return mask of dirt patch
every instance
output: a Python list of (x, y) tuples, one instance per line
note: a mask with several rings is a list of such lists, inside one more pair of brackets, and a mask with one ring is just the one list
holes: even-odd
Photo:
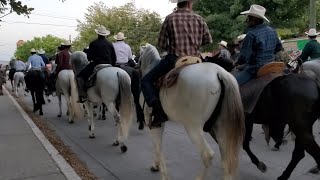
[(55, 132), (54, 130), (50, 129), (48, 125), (42, 118), (37, 115), (35, 115), (31, 109), (21, 100), (20, 100), (13, 96), (15, 99), (19, 104), (25, 111), (33, 121), (46, 137), (50, 142), (64, 158), (71, 166), (80, 177), (85, 180), (94, 180), (98, 179), (88, 168), (85, 163), (81, 161), (71, 149), (63, 143), (63, 142), (60, 138)]

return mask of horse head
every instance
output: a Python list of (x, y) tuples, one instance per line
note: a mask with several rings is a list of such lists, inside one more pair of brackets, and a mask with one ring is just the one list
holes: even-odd
[(86, 53), (85, 53), (81, 51), (77, 51), (73, 53), (72, 52), (71, 59), (71, 63), (73, 70), (75, 73), (76, 74), (80, 73), (80, 72), (88, 63), (88, 61)]
[(150, 44), (145, 44), (147, 45), (142, 48), (140, 48), (140, 56), (138, 64), (138, 66), (142, 75), (143, 76), (149, 72), (152, 68), (158, 64), (161, 59), (160, 55), (158, 51), (155, 46), (154, 46)]

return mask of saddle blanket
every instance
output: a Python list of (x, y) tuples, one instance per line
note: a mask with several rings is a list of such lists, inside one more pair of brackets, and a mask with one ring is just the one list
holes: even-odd
[(112, 67), (112, 65), (108, 64), (100, 64), (96, 66), (95, 66), (94, 70), (92, 74), (88, 79), (87, 84), (86, 82), (86, 87), (89, 88), (93, 86), (94, 86), (96, 78), (96, 76), (97, 72), (101, 70), (102, 69), (110, 67)]
[(270, 74), (257, 78), (254, 79), (245, 84), (240, 87), (240, 91), (244, 109), (244, 112), (247, 113), (251, 114), (255, 107), (257, 102), (258, 102), (260, 96), (266, 86), (275, 79), (283, 75), (282, 73), (270, 73)]

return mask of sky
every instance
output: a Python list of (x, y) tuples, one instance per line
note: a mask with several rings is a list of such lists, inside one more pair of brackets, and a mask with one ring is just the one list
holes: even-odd
[[(16, 48), (16, 43), (19, 39), (25, 41), (33, 39), (35, 37), (40, 37), (49, 34), (65, 39), (69, 39), (69, 34), (73, 40), (79, 34), (76, 30), (77, 20), (83, 20), (88, 7), (92, 5), (96, 2), (102, 2), (109, 7), (120, 6), (133, 0), (67, 0), (64, 2), (57, 0), (21, 0), (23, 4), (25, 4), (35, 9), (29, 17), (15, 15), (15, 13), (1, 18), (2, 22), (0, 22), (0, 61), (9, 61), (13, 55)], [(142, 8), (157, 12), (163, 17), (164, 17), (170, 13), (176, 5), (169, 2), (169, 0), (134, 0), (137, 8)], [(41, 24), (45, 24), (62, 25), (60, 26), (38, 25)]]

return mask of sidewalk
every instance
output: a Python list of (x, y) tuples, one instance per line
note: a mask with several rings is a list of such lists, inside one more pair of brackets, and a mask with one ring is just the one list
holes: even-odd
[(5, 92), (4, 96), (0, 96), (0, 180), (17, 180), (21, 179), (44, 180), (42, 179), (51, 180), (63, 180), (67, 178), (61, 171), (46, 149), (35, 135), (31, 128), (18, 109), (9, 97)]

